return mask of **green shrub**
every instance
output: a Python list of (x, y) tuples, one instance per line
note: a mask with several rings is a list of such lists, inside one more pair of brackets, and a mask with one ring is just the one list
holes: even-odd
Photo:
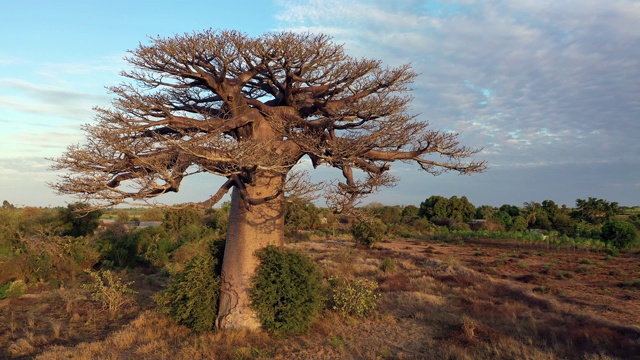
[(622, 249), (630, 247), (638, 239), (637, 231), (634, 225), (626, 221), (618, 220), (614, 220), (605, 223), (602, 227), (601, 232), (601, 238), (606, 242), (618, 249)]
[(10, 286), (11, 286), (12, 282), (10, 281), (0, 287), (0, 300), (7, 298), (7, 297), (6, 293)]
[(166, 264), (172, 251), (176, 248), (176, 244), (162, 227), (149, 227), (145, 228), (134, 230), (133, 235), (136, 239), (137, 247), (137, 255), (138, 261), (147, 262), (156, 266), (160, 267)]
[(381, 263), (379, 267), (380, 269), (381, 270), (386, 273), (389, 272), (396, 270), (396, 266), (395, 261), (391, 258), (385, 258)]
[(320, 275), (311, 259), (304, 255), (290, 250), (283, 250), (273, 246), (259, 250), (256, 254), (260, 260), (260, 264), (256, 272), (250, 292), (251, 305), (261, 322), (263, 328), (270, 332), (284, 334), (299, 334), (305, 332), (311, 326), (323, 307), (322, 287)]
[(640, 279), (636, 279), (638, 280), (626, 280), (620, 283), (619, 286), (624, 287), (636, 287), (640, 288)]
[(169, 233), (178, 233), (182, 229), (188, 225), (204, 225), (204, 213), (200, 210), (192, 206), (189, 206), (184, 208), (167, 210), (164, 216), (164, 220), (162, 223), (162, 227)]
[(378, 284), (373, 281), (365, 279), (356, 279), (350, 280), (343, 277), (335, 276), (329, 277), (330, 291), (330, 309), (337, 311), (344, 316), (354, 315), (360, 317), (371, 315), (377, 308), (377, 302), (380, 296), (377, 292)]
[(220, 276), (224, 246), (224, 241), (212, 241), (207, 252), (189, 261), (184, 270), (176, 274), (173, 280), (164, 290), (157, 294), (154, 298), (159, 307), (161, 312), (166, 314), (179, 323), (187, 326), (196, 332), (206, 331), (214, 329), (218, 308), (218, 303), (220, 292)]
[(60, 210), (59, 218), (65, 223), (67, 229), (62, 234), (76, 237), (91, 235), (98, 227), (100, 217), (103, 211), (97, 210), (89, 211), (91, 207), (87, 204), (81, 203), (73, 203), (75, 204), (70, 204), (65, 208)]
[(455, 222), (450, 225), (450, 230), (455, 231), (471, 231), (469, 224), (468, 224), (464, 222)]
[(371, 221), (359, 221), (354, 224), (351, 231), (356, 243), (370, 247), (381, 240), (383, 236), (386, 232), (386, 225), (379, 220), (375, 219)]
[(0, 299), (10, 298), (14, 297), (18, 297), (24, 294), (27, 286), (23, 280), (15, 280), (17, 281), (10, 282), (0, 287)]
[(228, 225), (229, 213), (230, 209), (230, 205), (228, 206), (224, 206), (220, 208), (211, 208), (207, 209), (206, 214), (206, 224), (213, 229), (217, 230), (222, 233), (226, 233)]
[(101, 303), (109, 312), (112, 316), (117, 314), (123, 307), (131, 302), (131, 295), (136, 294), (135, 290), (130, 289), (130, 285), (134, 282), (124, 282), (120, 275), (110, 270), (102, 270), (98, 272), (88, 272), (92, 279), (92, 283), (82, 286), (91, 293), (92, 299)]
[(96, 241), (96, 247), (101, 256), (101, 261), (103, 266), (111, 268), (116, 267), (135, 267), (138, 263), (140, 259), (138, 255), (139, 245), (140, 239), (134, 234), (127, 231), (121, 223), (106, 230)]

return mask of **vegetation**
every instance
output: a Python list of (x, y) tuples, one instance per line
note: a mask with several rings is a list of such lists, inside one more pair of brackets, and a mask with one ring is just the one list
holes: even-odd
[[(0, 357), (54, 359), (75, 357), (92, 358), (120, 357), (137, 358), (310, 358), (316, 356), (328, 358), (629, 358), (640, 350), (633, 300), (640, 295), (637, 239), (622, 247), (604, 239), (612, 223), (624, 222), (628, 234), (637, 220), (635, 209), (621, 208), (619, 214), (598, 225), (577, 216), (576, 209), (557, 207), (548, 201), (521, 206), (481, 207), (485, 222), (442, 222), (440, 226), (419, 215), (419, 207), (373, 204), (360, 210), (387, 229), (373, 249), (357, 246), (348, 219), (302, 202), (294, 204), (302, 214), (291, 215), (292, 236), (299, 230), (308, 235), (288, 243), (284, 251), (273, 248), (275, 254), (264, 273), (263, 289), (279, 288), (254, 298), (264, 301), (263, 309), (287, 309), (270, 318), (275, 326), (267, 332), (238, 332), (215, 329), (219, 295), (221, 243), (225, 230), (215, 225), (226, 221), (226, 206), (209, 210), (172, 228), (164, 226), (138, 227), (135, 221), (146, 209), (106, 209), (103, 214), (116, 221), (102, 224), (95, 232), (78, 237), (60, 235), (68, 228), (60, 209), (0, 207)], [(524, 219), (524, 229), (517, 232), (492, 223), (492, 216), (502, 212), (515, 222)], [(308, 293), (319, 294), (312, 311), (296, 305)], [(189, 219), (192, 208), (182, 207), (173, 215), (172, 219)], [(573, 231), (563, 234), (556, 226), (562, 214), (568, 214), (563, 226)], [(550, 221), (550, 229), (540, 229), (544, 216)], [(314, 273), (313, 280), (294, 281)], [(304, 287), (317, 283), (317, 293)], [(470, 225), (471, 229), (456, 230), (460, 224)], [(289, 294), (286, 298), (266, 295)], [(284, 255), (290, 252), (302, 257)]]
[(251, 306), (256, 312), (264, 329), (278, 334), (299, 334), (307, 331), (316, 319), (323, 307), (322, 288), (320, 276), (313, 261), (300, 253), (289, 250), (282, 250), (273, 246), (259, 250), (257, 255), (261, 262), (253, 281), (251, 292)]
[(352, 227), (351, 231), (355, 240), (359, 244), (364, 245), (370, 248), (374, 246), (374, 245), (381, 240), (386, 232), (386, 226), (380, 219), (375, 219), (371, 221), (357, 221)]
[(638, 240), (638, 235), (636, 227), (631, 223), (621, 220), (612, 220), (603, 224), (601, 232), (601, 236), (604, 241), (616, 248), (621, 249), (630, 247)]
[(397, 267), (395, 261), (391, 258), (389, 257), (384, 259), (381, 263), (379, 267), (382, 271), (386, 273), (395, 271)]
[(22, 280), (18, 280), (9, 282), (0, 287), (0, 300), (2, 299), (16, 297), (23, 295), (27, 287), (26, 283)]
[(377, 302), (380, 296), (377, 292), (378, 286), (376, 282), (366, 279), (348, 279), (344, 277), (334, 276), (329, 279), (331, 295), (330, 296), (330, 308), (345, 317), (350, 316), (364, 317), (373, 314), (376, 310), (378, 306)]
[(131, 296), (137, 293), (129, 287), (134, 283), (132, 282), (123, 282), (122, 276), (108, 269), (103, 271), (95, 272), (90, 271), (89, 274), (92, 280), (91, 283), (84, 285), (84, 288), (90, 292), (93, 300), (100, 302), (110, 315), (115, 316), (121, 311), (124, 306), (133, 302)]
[(208, 331), (214, 329), (218, 310), (218, 304), (220, 296), (220, 281), (221, 261), (224, 250), (224, 241), (214, 241), (208, 246), (208, 250), (189, 261), (184, 270), (177, 273), (169, 285), (161, 292), (155, 296), (155, 300), (159, 307), (160, 312), (165, 313), (179, 324), (185, 325), (197, 332)]

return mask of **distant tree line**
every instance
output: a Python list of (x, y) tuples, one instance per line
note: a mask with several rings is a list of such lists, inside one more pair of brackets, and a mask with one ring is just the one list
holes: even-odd
[[(17, 207), (5, 200), (0, 209), (0, 282), (17, 279), (28, 281), (59, 281), (76, 276), (82, 269), (99, 267), (114, 268), (149, 266), (158, 268), (179, 269), (184, 261), (206, 248), (206, 242), (224, 238), (229, 216), (230, 203), (203, 211), (190, 207), (180, 207), (173, 209), (111, 209), (92, 211), (79, 203), (57, 208)], [(288, 198), (285, 209), (285, 231), (289, 241), (299, 241), (315, 236), (331, 236), (348, 233), (362, 239), (362, 244), (370, 246), (382, 238), (405, 237), (429, 238), (445, 231), (505, 233), (521, 234), (540, 233), (546, 236), (596, 240), (617, 248), (626, 248), (636, 244), (640, 222), (640, 208), (626, 208), (599, 198), (576, 199), (575, 207), (559, 206), (552, 200), (526, 202), (521, 206), (507, 204), (497, 207), (485, 205), (476, 207), (465, 196), (457, 197), (430, 196), (418, 206), (387, 206), (376, 202), (359, 208), (363, 218), (355, 219), (337, 214), (301, 198)], [(111, 224), (96, 234), (101, 218), (111, 218)], [(137, 223), (155, 221), (160, 226), (136, 228)]]
[(526, 202), (520, 207), (508, 204), (497, 207), (485, 205), (476, 207), (464, 196), (460, 197), (454, 196), (448, 198), (435, 195), (424, 200), (419, 206), (387, 206), (377, 203), (370, 204), (362, 208), (363, 211), (385, 224), (390, 235), (408, 236), (423, 235), (430, 235), (442, 228), (455, 231), (470, 231), (474, 230), (520, 232), (541, 232), (549, 235), (576, 238), (601, 239), (613, 243), (618, 247), (629, 247), (637, 240), (637, 232), (640, 227), (640, 208), (622, 208), (618, 203), (596, 198), (577, 199), (575, 208), (570, 208), (565, 205), (559, 206), (552, 200), (545, 200), (541, 202)]

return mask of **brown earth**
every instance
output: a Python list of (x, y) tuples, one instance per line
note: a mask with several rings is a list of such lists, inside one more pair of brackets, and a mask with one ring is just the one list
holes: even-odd
[(576, 313), (580, 312), (593, 318), (616, 323), (622, 326), (630, 325), (640, 327), (640, 283), (625, 287), (625, 281), (640, 280), (640, 256), (636, 254), (622, 254), (615, 257), (607, 257), (604, 252), (589, 252), (581, 250), (559, 249), (542, 245), (524, 245), (513, 242), (485, 239), (487, 240), (468, 240), (457, 244), (437, 243), (426, 244), (421, 241), (398, 240), (382, 243), (380, 248), (407, 255), (424, 254), (443, 260), (451, 259), (456, 260), (464, 267), (486, 274), (494, 279), (517, 283), (522, 287), (556, 301), (566, 311)]

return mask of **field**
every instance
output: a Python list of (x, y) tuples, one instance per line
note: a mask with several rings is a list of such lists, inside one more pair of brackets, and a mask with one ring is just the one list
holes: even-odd
[(17, 359), (361, 359), (640, 359), (640, 255), (630, 251), (612, 256), (605, 253), (566, 249), (501, 240), (436, 241), (404, 239), (386, 240), (369, 249), (355, 247), (350, 239), (314, 239), (286, 245), (301, 251), (316, 260), (325, 276), (336, 275), (377, 280), (381, 294), (378, 313), (368, 318), (346, 318), (327, 309), (309, 333), (288, 338), (278, 338), (262, 332), (223, 332), (195, 334), (155, 311), (151, 295), (159, 290), (166, 280), (157, 274), (137, 270), (126, 275), (138, 294), (135, 301), (113, 316), (91, 300), (85, 291), (79, 288), (33, 291), (20, 297), (0, 300), (0, 359)]

